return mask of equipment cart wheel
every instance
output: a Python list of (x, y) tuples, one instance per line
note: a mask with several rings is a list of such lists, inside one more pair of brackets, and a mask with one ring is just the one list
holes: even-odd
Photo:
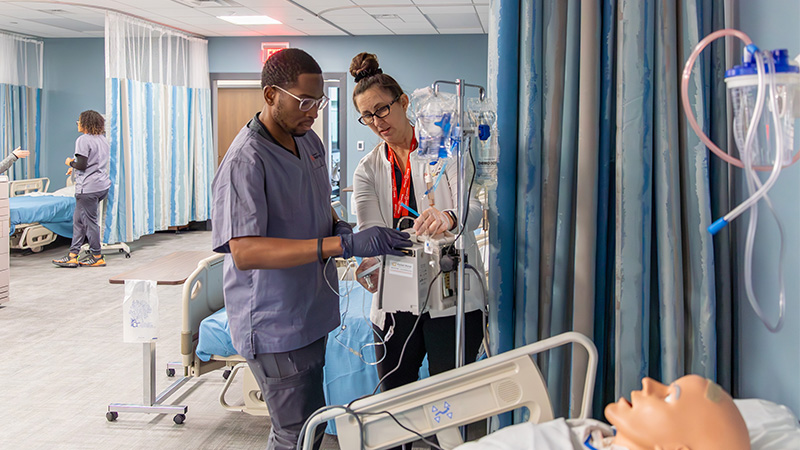
[(167, 368), (166, 371), (167, 378), (168, 377), (174, 377), (175, 375), (175, 369), (171, 368)]
[(43, 246), (35, 246), (37, 247), (32, 247), (30, 248), (33, 253), (39, 253), (43, 250)]
[(118, 412), (110, 411), (106, 413), (106, 419), (110, 422), (115, 422), (118, 417)]
[(173, 419), (174, 423), (179, 425), (184, 423), (185, 419), (185, 415), (183, 414), (176, 414)]
[(223, 375), (223, 379), (227, 380), (230, 377), (231, 371), (230, 369), (227, 369), (223, 372), (222, 377)]

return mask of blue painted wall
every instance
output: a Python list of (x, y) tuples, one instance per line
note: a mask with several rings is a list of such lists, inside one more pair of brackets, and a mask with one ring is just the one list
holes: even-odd
[(104, 38), (81, 38), (79, 39), (44, 39), (44, 69), (42, 146), (41, 155), (40, 174), (51, 179), (50, 191), (64, 186), (66, 181), (64, 159), (74, 154), (74, 143), (79, 135), (75, 122), (83, 110), (93, 109), (101, 113), (105, 113), (104, 62)]
[[(800, 164), (784, 170), (770, 195), (782, 221), (786, 236), (786, 265), (784, 274), (786, 283), (786, 319), (782, 330), (777, 334), (770, 334), (760, 322), (742, 294), (738, 317), (739, 344), (738, 361), (740, 396), (765, 398), (789, 406), (796, 414), (800, 414), (800, 315), (800, 232), (800, 204), (797, 193), (800, 189)], [(774, 0), (767, 2), (738, 1), (739, 27), (762, 49), (787, 48), (792, 58), (800, 52), (800, 30), (797, 26), (797, 20), (800, 16), (800, 4), (795, 0)], [(778, 314), (777, 274), (779, 241), (776, 224), (765, 206), (760, 211), (753, 266), (754, 287), (763, 309), (773, 324)], [(800, 148), (799, 131), (795, 125), (795, 149)], [(740, 230), (745, 231), (747, 218), (745, 214), (740, 220)], [(739, 252), (744, 253), (744, 240), (740, 240)]]
[[(452, 80), (461, 78), (472, 84), (486, 85), (488, 35), (436, 35), (432, 36), (373, 36), (351, 37), (287, 37), (209, 38), (209, 64), (211, 73), (260, 73), (260, 42), (289, 42), (290, 46), (304, 49), (315, 58), (324, 72), (347, 72), (352, 57), (363, 51), (376, 54), (384, 71), (394, 77), (407, 93), (412, 93), (415, 89), (429, 85), (437, 79)], [(347, 91), (344, 98), (347, 102), (347, 149), (343, 149), (348, 171), (341, 185), (348, 186), (352, 184), (353, 174), (360, 159), (380, 141), (370, 130), (357, 122), (358, 116), (352, 104), (353, 79), (348, 75)], [(356, 143), (360, 140), (365, 142), (365, 152), (356, 152)], [(352, 210), (348, 199), (348, 210)]]
[[(460, 77), (471, 83), (486, 85), (487, 76), (487, 53), (488, 37), (484, 35), (436, 35), (430, 36), (297, 37), (209, 38), (209, 64), (211, 73), (261, 73), (260, 46), (263, 41), (290, 42), (290, 46), (304, 49), (316, 58), (325, 72), (347, 72), (351, 58), (361, 51), (367, 51), (377, 54), (384, 70), (396, 78), (408, 93), (437, 79), (454, 79)], [(64, 159), (72, 154), (78, 133), (74, 124), (78, 114), (85, 109), (94, 109), (104, 113), (104, 40), (92, 38), (76, 39), (45, 39), (45, 74), (43, 104), (44, 114), (41, 174), (50, 178), (52, 189), (64, 186)], [(352, 176), (358, 162), (379, 140), (368, 128), (356, 123), (357, 115), (352, 105), (351, 95), (354, 83), (349, 76), (345, 98), (348, 103), (347, 141), (349, 148), (345, 150), (348, 170), (344, 183), (352, 184)], [(366, 151), (357, 153), (355, 147), (358, 140), (365, 141)]]

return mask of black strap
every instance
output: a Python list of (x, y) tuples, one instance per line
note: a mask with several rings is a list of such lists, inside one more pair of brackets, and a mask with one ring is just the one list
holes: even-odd
[(363, 79), (366, 78), (379, 74), (383, 73), (382, 69), (378, 68), (379, 69), (371, 70), (366, 69), (357, 73), (354, 78), (355, 83), (357, 83)]
[(320, 237), (319, 239), (318, 237), (317, 248), (317, 253), (318, 259), (321, 264), (325, 264), (324, 263), (322, 252), (323, 240), (325, 238)]

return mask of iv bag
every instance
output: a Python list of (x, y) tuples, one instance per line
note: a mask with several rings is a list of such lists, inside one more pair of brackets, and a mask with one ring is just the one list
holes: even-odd
[(417, 158), (434, 162), (438, 160), (452, 157), (457, 150), (459, 140), (460, 129), (455, 122), (456, 110), (456, 100), (455, 95), (447, 93), (434, 94), (433, 90), (429, 87), (415, 90), (411, 97), (412, 106), (409, 110), (409, 120), (415, 124), (415, 132), (418, 146), (415, 152)]
[[(472, 140), (473, 144), (472, 149), (476, 167), (476, 182), (488, 187), (497, 183), (498, 167), (497, 169), (499, 151), (498, 142), (498, 134), (496, 116), (496, 109), (493, 102), (489, 99), (480, 100), (472, 97), (468, 102), (467, 111), (471, 127), (477, 131), (478, 137)], [(488, 131), (489, 135), (485, 136)]]

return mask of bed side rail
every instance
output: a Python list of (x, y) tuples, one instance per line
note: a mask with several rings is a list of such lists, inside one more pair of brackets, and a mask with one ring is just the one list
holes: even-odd
[[(183, 285), (182, 310), (181, 353), (185, 376), (197, 376), (201, 373), (189, 373), (201, 363), (195, 354), (198, 339), (198, 334), (200, 323), (203, 319), (224, 307), (222, 276), (223, 260), (223, 254), (217, 254), (200, 261), (197, 267)], [(217, 365), (221, 367), (225, 363), (221, 363)]]
[(20, 196), (34, 192), (48, 192), (50, 180), (46, 177), (38, 178), (9, 181), (9, 196), (12, 197)]

